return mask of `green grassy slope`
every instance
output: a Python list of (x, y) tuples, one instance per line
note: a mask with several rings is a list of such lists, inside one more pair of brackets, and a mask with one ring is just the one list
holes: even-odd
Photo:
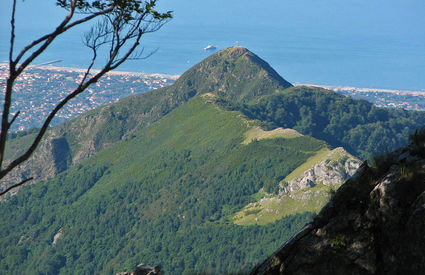
[(301, 214), (307, 212), (318, 213), (328, 202), (332, 193), (340, 186), (326, 186), (322, 184), (318, 184), (311, 188), (296, 191), (289, 194), (278, 196), (265, 195), (260, 193), (262, 198), (258, 201), (249, 204), (235, 214), (232, 218), (234, 223), (240, 225), (264, 225), (272, 223), (284, 217), (296, 214)]
[[(262, 227), (254, 226), (242, 227), (232, 224), (231, 215), (253, 200), (252, 196), (267, 182), (278, 182), (312, 155), (326, 146), (324, 142), (308, 137), (263, 139), (242, 145), (246, 132), (257, 125), (243, 118), (239, 112), (225, 111), (216, 105), (213, 98), (206, 96), (197, 96), (149, 127), (136, 133), (79, 165), (61, 174), (51, 181), (27, 187), (9, 200), (0, 204), (0, 210), (3, 216), (0, 226), (0, 269), (6, 274), (18, 273), (31, 274), (37, 271), (53, 274), (113, 273), (133, 267), (139, 263), (162, 264), (169, 275), (205, 271), (220, 273), (249, 269), (278, 247), (273, 245), (285, 240), (311, 218), (311, 214), (307, 213), (285, 217), (275, 223)], [(54, 236), (61, 229), (62, 235), (56, 244), (52, 244)]]
[[(281, 90), (292, 86), (275, 72), (267, 63), (251, 52), (241, 46), (223, 50), (199, 63), (185, 73), (172, 86), (123, 99), (116, 103), (94, 110), (59, 126), (54, 128), (55, 135), (66, 135), (69, 144), (72, 152), (76, 152), (86, 142), (93, 139), (95, 148), (99, 150), (148, 125), (159, 119), (194, 96), (200, 94), (211, 92), (218, 94), (229, 100), (244, 101), (256, 100), (260, 96), (274, 93), (277, 90)], [(14, 147), (8, 148), (14, 153), (20, 139), (25, 146), (26, 138), (22, 137), (14, 140)]]

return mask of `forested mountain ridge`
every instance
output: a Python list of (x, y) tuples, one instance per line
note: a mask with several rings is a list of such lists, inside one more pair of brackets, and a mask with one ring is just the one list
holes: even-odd
[[(34, 177), (34, 182), (48, 179), (89, 157), (109, 146), (158, 120), (175, 108), (196, 95), (211, 92), (220, 95), (226, 99), (238, 102), (244, 102), (255, 101), (260, 97), (292, 86), (275, 72), (267, 63), (251, 52), (241, 47), (234, 47), (218, 52), (193, 67), (185, 73), (171, 86), (142, 94), (133, 96), (123, 99), (118, 102), (89, 112), (72, 120), (51, 129), (33, 157), (26, 163), (13, 172), (0, 186), (4, 188), (7, 182), (16, 182), (30, 176)], [(21, 154), (35, 134), (12, 139), (6, 149), (6, 160)]]
[[(396, 149), (406, 143), (408, 134), (425, 124), (425, 117), (422, 112), (380, 108), (363, 100), (355, 100), (321, 88), (303, 87), (294, 87), (275, 72), (267, 63), (243, 47), (233, 47), (214, 54), (185, 72), (174, 84), (168, 87), (123, 99), (116, 103), (89, 112), (75, 119), (51, 129), (38, 149), (37, 157), (32, 157), (30, 161), (13, 171), (7, 179), (0, 184), (3, 188), (10, 182), (16, 182), (30, 176), (35, 178), (33, 182), (48, 179), (107, 147), (156, 121), (197, 94), (213, 93), (221, 96), (225, 102), (223, 106), (232, 110), (239, 110), (251, 119), (261, 120), (266, 130), (278, 127), (293, 128), (306, 135), (311, 135), (327, 142), (335, 147), (343, 147), (358, 158), (365, 159), (378, 152)], [(6, 149), (6, 160), (19, 155), (27, 146), (32, 135), (12, 139)]]
[(390, 109), (377, 107), (367, 101), (355, 99), (340, 95), (331, 91), (315, 87), (299, 86), (290, 88), (262, 97), (256, 104), (245, 104), (235, 103), (226, 107), (232, 110), (239, 110), (249, 118), (262, 121), (264, 126), (272, 129), (277, 127), (292, 128), (303, 134), (312, 136), (319, 139), (324, 140), (334, 147), (343, 147), (358, 158), (368, 159), (375, 154), (385, 151), (390, 151), (406, 145), (409, 134), (425, 125), (425, 117), (424, 112), (402, 110), (404, 109)]
[[(351, 148), (350, 153), (368, 149), (361, 141), (369, 139), (379, 118), (372, 118), (375, 111), (393, 119), (381, 127), (397, 146), (408, 138), (390, 136), (393, 131), (410, 131), (423, 121), (424, 115), (420, 113), (374, 109), (365, 102), (348, 99), (326, 90), (301, 87), (292, 87), (263, 61), (244, 48), (236, 47), (221, 51), (195, 66), (169, 87), (141, 95), (124, 99), (119, 102), (94, 111), (52, 129), (46, 141), (48, 154), (38, 156), (40, 173), (47, 171), (43, 166), (53, 163), (49, 180), (25, 187), (16, 195), (0, 203), (0, 210), (3, 216), (0, 222), (0, 270), (6, 274), (74, 274), (97, 273), (112, 274), (117, 271), (129, 270), (141, 262), (154, 265), (161, 264), (168, 274), (218, 273), (232, 273), (249, 270), (268, 255), (313, 217), (310, 207), (257, 225), (240, 226), (235, 224), (235, 214), (242, 210), (248, 215), (251, 210), (243, 210), (245, 206), (273, 196), (272, 191), (289, 175), (322, 151), (330, 152), (344, 142)], [(320, 130), (332, 129), (346, 134), (356, 129), (355, 119), (366, 122), (367, 127), (361, 133), (362, 140), (341, 141), (339, 133), (327, 132), (319, 139)], [(11, 139), (10, 154), (14, 154), (29, 137)], [(325, 116), (328, 111), (330, 119), (321, 125), (315, 117)], [(393, 124), (398, 114), (403, 118), (399, 124)], [(328, 197), (333, 193), (329, 190), (321, 193)]]

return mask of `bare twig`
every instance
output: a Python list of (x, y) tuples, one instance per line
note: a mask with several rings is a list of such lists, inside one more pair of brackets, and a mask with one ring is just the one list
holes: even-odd
[(12, 119), (9, 123), (9, 129), (11, 126), (19, 115), (20, 113), (20, 111), (16, 112)]
[(21, 186), (34, 178), (31, 177), (29, 178), (28, 178), (18, 183), (8, 187), (8, 188), (0, 192), (0, 196), (1, 196), (7, 193), (13, 189), (15, 189), (20, 186)]
[(16, 0), (13, 0), (12, 8), (11, 23), (11, 32), (10, 43), (9, 60), (9, 64), (13, 65), (13, 52), (14, 48), (15, 32), (15, 23), (16, 5)]
[[(74, 13), (75, 9), (71, 9), (68, 15), (64, 20), (52, 33), (45, 35), (38, 39), (34, 41), (23, 49), (19, 54), (15, 60), (15, 63), (19, 63), (22, 58), (28, 51), (42, 42), (52, 40), (61, 34), (76, 26), (89, 21), (95, 18), (108, 13), (112, 11), (114, 7), (110, 7), (110, 8), (103, 10), (81, 19), (67, 25), (66, 25), (72, 17)], [(32, 58), (31, 62), (35, 58)], [(50, 41), (47, 46), (51, 43)]]

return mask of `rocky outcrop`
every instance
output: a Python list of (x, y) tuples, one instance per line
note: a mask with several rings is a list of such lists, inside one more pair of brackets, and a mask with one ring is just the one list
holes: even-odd
[(425, 266), (425, 211), (425, 149), (412, 144), (407, 147), (393, 153), (381, 156), (375, 159), (375, 164), (371, 167), (365, 162), (352, 178), (342, 185), (328, 205), (321, 211), (315, 219), (271, 257), (256, 268), (251, 274), (424, 274)]
[(71, 151), (67, 139), (62, 136), (58, 137), (54, 135), (48, 135), (41, 143), (35, 154), (26, 162), (19, 166), (5, 177), (2, 181), (2, 187), (9, 185), (11, 183), (17, 183), (27, 178), (32, 177), (35, 182), (48, 179), (67, 169), (72, 162)]
[(53, 240), (52, 245), (56, 245), (56, 244), (61, 237), (62, 237), (63, 233), (63, 231), (61, 227), (58, 232), (57, 232), (53, 238)]
[(361, 161), (351, 155), (341, 147), (339, 147), (331, 151), (328, 156), (321, 161), (305, 171), (301, 176), (289, 181), (282, 187), (281, 192), (284, 193), (290, 193), (302, 189), (313, 187), (318, 183), (328, 186), (331, 185), (339, 185), (345, 181), (354, 174), (361, 164)]
[(122, 272), (115, 274), (118, 275), (163, 275), (162, 271), (160, 266), (157, 266), (153, 267), (142, 264), (141, 264), (135, 268), (132, 272)]

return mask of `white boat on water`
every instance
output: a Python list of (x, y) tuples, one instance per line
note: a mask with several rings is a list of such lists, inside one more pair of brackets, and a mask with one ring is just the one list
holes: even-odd
[(209, 45), (204, 48), (205, 51), (216, 50), (217, 48), (217, 47), (213, 45)]

